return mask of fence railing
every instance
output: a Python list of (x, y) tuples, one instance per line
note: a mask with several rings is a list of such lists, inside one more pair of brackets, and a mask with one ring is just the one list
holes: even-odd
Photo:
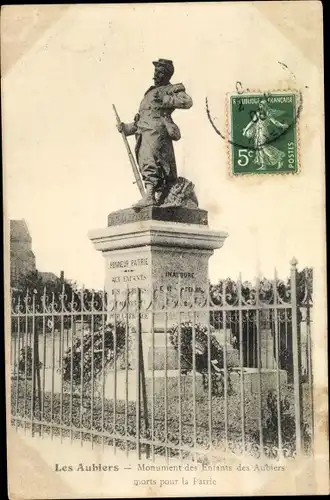
[(215, 460), (225, 452), (277, 459), (313, 451), (313, 380), (311, 347), (312, 305), (312, 276), (310, 272), (298, 273), (293, 260), (289, 279), (285, 283), (274, 276), (274, 280), (256, 280), (255, 284), (239, 281), (225, 280), (212, 287), (195, 284), (156, 284), (151, 288), (130, 288), (105, 292), (74, 292), (48, 295), (46, 288), (42, 294), (32, 290), (23, 297), (15, 291), (12, 298), (11, 364), (12, 424), (36, 434), (107, 445), (153, 459), (159, 454), (171, 459)]

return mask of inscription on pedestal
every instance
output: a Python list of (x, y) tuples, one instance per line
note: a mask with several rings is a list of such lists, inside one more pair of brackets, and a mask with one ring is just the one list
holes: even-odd
[(109, 274), (111, 277), (111, 283), (116, 284), (122, 284), (126, 285), (130, 283), (135, 283), (135, 287), (140, 285), (136, 284), (142, 282), (148, 279), (146, 271), (149, 265), (149, 260), (147, 256), (142, 258), (132, 258), (116, 260), (109, 260), (108, 264)]

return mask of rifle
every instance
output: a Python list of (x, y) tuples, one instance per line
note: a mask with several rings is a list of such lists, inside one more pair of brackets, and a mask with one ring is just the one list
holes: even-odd
[[(136, 183), (139, 189), (141, 196), (143, 197), (145, 193), (143, 184), (140, 175), (139, 171), (137, 167), (132, 153), (126, 136), (123, 130), (121, 133), (129, 158), (132, 168), (135, 179), (135, 183)], [(122, 123), (117, 112), (115, 105), (113, 103), (113, 107), (117, 122), (119, 126)]]

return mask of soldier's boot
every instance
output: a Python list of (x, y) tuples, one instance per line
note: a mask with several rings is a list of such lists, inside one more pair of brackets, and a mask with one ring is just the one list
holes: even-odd
[(146, 184), (146, 190), (145, 194), (141, 200), (132, 206), (136, 209), (141, 209), (145, 207), (150, 206), (156, 205), (155, 196), (155, 189), (153, 185), (151, 184)]

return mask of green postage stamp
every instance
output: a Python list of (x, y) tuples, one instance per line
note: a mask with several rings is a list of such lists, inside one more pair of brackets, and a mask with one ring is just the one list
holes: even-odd
[(229, 96), (229, 114), (228, 118), (231, 167), (232, 175), (257, 174), (272, 174), (297, 173), (299, 161), (297, 147), (297, 118), (299, 114), (298, 95), (294, 92), (276, 92), (263, 93), (242, 93)]

